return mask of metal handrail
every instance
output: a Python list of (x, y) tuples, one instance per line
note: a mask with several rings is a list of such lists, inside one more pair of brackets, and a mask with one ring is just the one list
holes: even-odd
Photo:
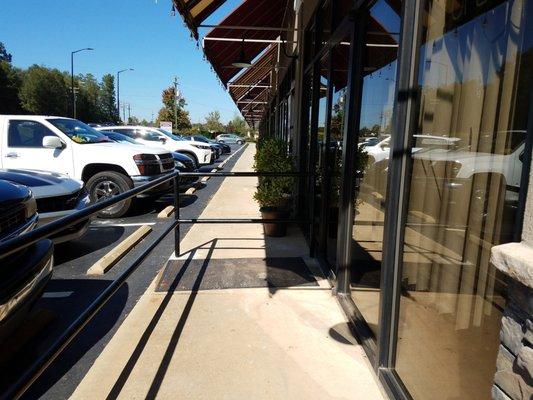
[(115, 279), (99, 295), (67, 328), (52, 344), (5, 392), (0, 394), (0, 399), (17, 399), (21, 397), (83, 329), (105, 305), (167, 234), (174, 230), (175, 255), (180, 255), (180, 223), (265, 223), (311, 223), (307, 220), (287, 219), (278, 220), (248, 219), (180, 219), (180, 201), (179, 182), (181, 177), (197, 177), (201, 176), (220, 177), (304, 177), (309, 175), (304, 173), (290, 172), (285, 173), (269, 172), (258, 173), (252, 172), (184, 172), (174, 171), (146, 184), (105, 200), (16, 237), (8, 240), (0, 244), (0, 260), (39, 241), (86, 220), (101, 211), (118, 203), (132, 198), (166, 182), (173, 179), (174, 219), (158, 238), (139, 254), (135, 260)]
[[(175, 230), (176, 223), (174, 220), (157, 239), (135, 259), (133, 263), (105, 288), (101, 294), (82, 312), (52, 344), (5, 392), (0, 394), (0, 399), (19, 399), (42, 374), (46, 369), (76, 337), (125, 282), (149, 254), (171, 230)], [(151, 182), (90, 206), (84, 209), (54, 221), (43, 226), (0, 244), (0, 260), (37, 242), (87, 219), (104, 209), (143, 193), (172, 179), (174, 190), (174, 204), (177, 205), (177, 199), (179, 176), (179, 170), (158, 178)]]
[[(261, 218), (201, 218), (184, 219), (180, 218), (180, 210), (177, 206), (174, 213), (176, 226), (175, 231), (175, 253), (176, 257), (181, 256), (181, 245), (180, 232), (181, 224), (222, 224), (226, 223), (233, 224), (257, 224), (270, 223), (274, 224), (278, 223), (311, 224), (311, 220), (299, 219), (270, 219), (266, 220)], [(299, 178), (312, 176), (310, 174), (298, 172), (181, 172), (180, 176), (185, 178), (190, 177), (297, 177)], [(180, 205), (180, 194), (178, 191), (176, 202)], [(314, 230), (310, 229), (311, 233)]]

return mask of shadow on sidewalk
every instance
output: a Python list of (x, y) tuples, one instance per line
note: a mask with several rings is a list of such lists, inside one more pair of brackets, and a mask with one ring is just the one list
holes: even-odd
[[(154, 331), (171, 299), (175, 289), (184, 275), (193, 258), (195, 251), (191, 251), (188, 259), (184, 262), (180, 271), (172, 283), (165, 297), (151, 320), (121, 373), (106, 399), (117, 399), (147, 344), (150, 337)], [(174, 352), (178, 343), (195, 300), (201, 283), (206, 270), (217, 242), (215, 238), (211, 243), (209, 253), (203, 261), (203, 265), (196, 278), (193, 288), (176, 326), (147, 395), (145, 399), (155, 399), (167, 370)]]

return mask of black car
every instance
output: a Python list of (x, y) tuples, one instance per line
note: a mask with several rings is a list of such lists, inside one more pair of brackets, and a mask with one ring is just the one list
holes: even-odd
[[(2, 266), (0, 270), (0, 341), (2, 341), (12, 333), (24, 320), (34, 304), (41, 296), (46, 285), (52, 276), (53, 256), (53, 244), (49, 239), (44, 239), (1, 260)], [(36, 201), (31, 191), (27, 187), (9, 182), (0, 180), (0, 243), (32, 230), (36, 225), (38, 218)]]
[[(173, 157), (175, 165), (175, 169), (181, 172), (198, 172), (198, 169), (194, 160), (185, 155), (181, 154), (177, 152), (171, 152)], [(198, 177), (180, 177), (180, 188), (183, 189), (187, 188), (193, 185), (198, 179)]]
[(193, 135), (185, 137), (187, 140), (199, 142), (203, 143), (208, 144), (213, 148), (216, 149), (217, 155), (216, 159), (217, 157), (218, 159), (221, 154), (225, 154), (231, 152), (231, 148), (227, 145), (225, 145), (209, 139), (201, 135)]
[(202, 135), (194, 135), (195, 140), (214, 145), (215, 145), (221, 148), (222, 154), (227, 154), (231, 153), (231, 148), (228, 144), (217, 142), (216, 140), (210, 139)]
[(219, 145), (222, 149), (222, 153), (225, 154), (230, 154), (231, 152), (231, 148), (228, 144), (217, 142), (213, 140), (209, 140), (210, 143)]

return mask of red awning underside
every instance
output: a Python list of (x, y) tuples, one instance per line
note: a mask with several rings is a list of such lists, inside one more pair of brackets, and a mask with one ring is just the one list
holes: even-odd
[(275, 67), (277, 55), (278, 46), (273, 44), (254, 63), (252, 67), (246, 70), (234, 80), (229, 88), (229, 93), (246, 120), (250, 124), (261, 119), (266, 108), (265, 102), (269, 100), (270, 87), (272, 83), (272, 71)]
[(262, 51), (268, 47), (270, 43), (240, 42), (234, 42), (209, 40), (215, 38), (227, 38), (265, 40), (276, 40), (280, 34), (279, 29), (282, 25), (288, 0), (247, 0), (242, 4), (219, 24), (223, 26), (251, 26), (273, 28), (269, 30), (252, 30), (215, 28), (207, 34), (204, 43), (204, 52), (223, 84), (226, 85), (242, 69), (234, 67), (232, 63), (239, 59), (242, 51), (244, 50), (244, 58), (251, 63)]

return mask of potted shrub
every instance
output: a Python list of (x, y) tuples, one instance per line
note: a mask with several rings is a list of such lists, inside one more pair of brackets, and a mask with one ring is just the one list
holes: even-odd
[[(287, 218), (290, 214), (290, 194), (293, 189), (294, 177), (259, 177), (259, 183), (254, 198), (259, 204), (263, 220), (274, 219), (282, 219)], [(277, 172), (281, 173), (293, 171), (292, 161), (290, 157), (287, 153), (287, 144), (282, 140), (275, 138), (263, 138), (258, 141), (257, 146), (256, 153), (254, 157), (254, 170), (257, 172)], [(280, 237), (286, 235), (287, 226), (283, 223), (263, 223), (265, 234), (268, 236)]]

